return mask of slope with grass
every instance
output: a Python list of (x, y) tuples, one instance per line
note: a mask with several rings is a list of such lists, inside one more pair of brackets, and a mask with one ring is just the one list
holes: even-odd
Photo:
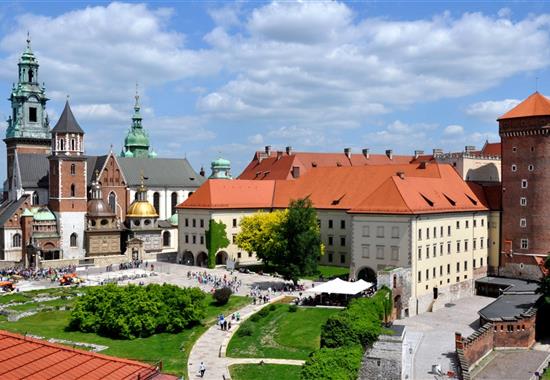
[(270, 379), (299, 380), (300, 376), (301, 366), (272, 364), (239, 364), (230, 366), (229, 368), (232, 380), (249, 380)]
[(339, 311), (334, 309), (316, 308), (299, 308), (294, 312), (289, 312), (289, 305), (278, 304), (268, 306), (244, 322), (240, 328), (230, 341), (227, 351), (227, 356), (232, 357), (267, 358), (293, 359), (304, 360), (314, 351), (320, 347), (320, 339), (321, 327), (328, 318)]
[[(70, 311), (56, 311), (40, 312), (34, 315), (21, 319), (16, 322), (9, 322), (4, 319), (0, 319), (0, 329), (23, 334), (27, 333), (48, 338), (55, 338), (78, 342), (90, 343), (108, 346), (107, 350), (100, 352), (108, 355), (139, 360), (144, 362), (153, 363), (163, 360), (163, 372), (172, 373), (178, 375), (186, 373), (187, 361), (189, 353), (193, 344), (209, 325), (213, 324), (220, 313), (229, 314), (241, 308), (251, 301), (246, 297), (232, 296), (227, 304), (218, 307), (210, 295), (208, 297), (209, 302), (206, 308), (206, 316), (202, 324), (175, 334), (166, 333), (158, 334), (145, 338), (139, 338), (132, 340), (118, 340), (100, 336), (93, 333), (84, 333), (76, 331), (67, 331), (69, 321)], [(67, 300), (68, 304), (74, 300)], [(56, 300), (58, 304), (62, 301)]]

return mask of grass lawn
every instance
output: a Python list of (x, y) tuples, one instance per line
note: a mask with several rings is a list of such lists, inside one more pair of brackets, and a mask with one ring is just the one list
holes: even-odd
[(318, 274), (309, 276), (302, 277), (305, 279), (313, 280), (317, 280), (322, 275), (324, 279), (331, 279), (336, 277), (345, 276), (349, 276), (349, 267), (326, 266), (318, 265)]
[[(203, 324), (176, 334), (163, 333), (146, 338), (140, 338), (132, 340), (117, 340), (104, 337), (91, 333), (86, 333), (64, 330), (69, 321), (70, 311), (60, 311), (40, 312), (29, 317), (23, 318), (16, 322), (9, 322), (4, 319), (0, 319), (0, 329), (21, 333), (28, 333), (49, 338), (58, 338), (78, 342), (83, 342), (104, 345), (110, 347), (100, 353), (121, 357), (134, 359), (149, 363), (153, 363), (162, 360), (164, 372), (181, 375), (186, 373), (188, 355), (194, 343), (215, 319), (218, 314), (223, 313), (228, 314), (242, 307), (250, 302), (248, 297), (232, 296), (228, 304), (221, 307), (216, 306), (211, 296), (208, 296), (209, 304), (206, 309), (206, 317)], [(67, 303), (72, 303), (74, 300), (63, 300)], [(54, 301), (45, 301), (45, 305)]]
[(233, 365), (229, 367), (232, 380), (270, 380), (274, 379), (295, 380), (299, 380), (300, 378), (301, 366), (270, 364), (240, 364), (236, 365)]
[(275, 309), (266, 316), (255, 322), (250, 318), (244, 322), (240, 329), (250, 329), (251, 336), (239, 336), (238, 330), (228, 345), (227, 356), (232, 357), (273, 358), (306, 360), (309, 354), (319, 348), (321, 327), (330, 316), (340, 311), (336, 309), (310, 308), (300, 308), (295, 312), (288, 312), (289, 305), (274, 305)]

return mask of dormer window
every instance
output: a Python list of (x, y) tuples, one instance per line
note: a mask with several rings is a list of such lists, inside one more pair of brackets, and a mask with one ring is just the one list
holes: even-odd
[(29, 107), (29, 122), (36, 122), (38, 121), (37, 116), (37, 108), (35, 107)]

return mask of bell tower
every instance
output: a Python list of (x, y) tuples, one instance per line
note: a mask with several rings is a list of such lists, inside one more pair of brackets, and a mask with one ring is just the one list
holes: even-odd
[(14, 84), (9, 98), (12, 111), (7, 121), (8, 125), (5, 138), (7, 157), (7, 174), (8, 192), (11, 188), (13, 173), (13, 167), (15, 152), (24, 153), (46, 154), (50, 153), (51, 137), (48, 118), (46, 112), (46, 103), (49, 99), (45, 95), (45, 86), (39, 84), (39, 63), (31, 49), (30, 38), (28, 35), (26, 48), (21, 57), (18, 64), (18, 83)]
[(81, 258), (85, 257), (83, 233), (85, 229), (85, 218), (87, 207), (87, 162), (84, 153), (84, 132), (77, 122), (67, 101), (58, 122), (52, 130), (51, 151), (49, 158), (50, 167), (49, 180), (49, 207), (56, 215), (59, 225), (59, 230), (61, 237), (61, 245), (63, 252), (63, 258)]

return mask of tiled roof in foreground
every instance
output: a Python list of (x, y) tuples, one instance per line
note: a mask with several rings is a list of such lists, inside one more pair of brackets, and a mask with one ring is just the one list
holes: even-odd
[(177, 379), (171, 376), (161, 375), (157, 367), (139, 362), (76, 349), (42, 340), (0, 330), (0, 378), (4, 380), (20, 379), (33, 380), (54, 379), (59, 380), (94, 379), (107, 379), (111, 380), (134, 379), (146, 380), (151, 379)]

